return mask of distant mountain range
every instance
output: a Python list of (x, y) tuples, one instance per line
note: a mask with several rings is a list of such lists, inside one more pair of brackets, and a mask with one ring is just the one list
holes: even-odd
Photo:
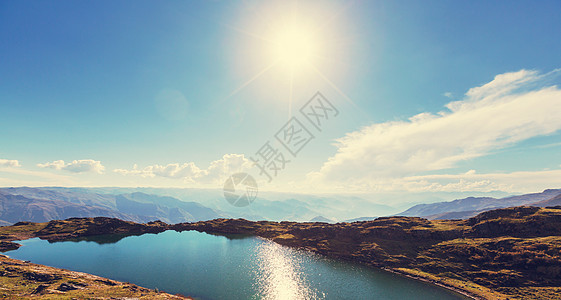
[(558, 195), (550, 199), (537, 202), (533, 204), (533, 205), (541, 207), (546, 207), (561, 206), (561, 194)]
[(216, 219), (224, 216), (225, 214), (204, 206), (196, 202), (184, 202), (172, 197), (164, 196), (151, 195), (139, 192), (119, 195), (116, 196), (116, 206), (118, 211), (132, 215), (145, 216), (153, 220), (160, 220), (170, 224), (177, 223)]
[(396, 215), (403, 216), (413, 216), (422, 217), (430, 219), (466, 219), (474, 216), (482, 212), (494, 209), (502, 208), (525, 205), (539, 206), (541, 207), (561, 205), (561, 189), (549, 189), (539, 193), (535, 193), (501, 198), (483, 197), (471, 197), (450, 201), (416, 205)]
[(18, 187), (15, 188), (0, 188), (0, 226), (9, 225), (19, 221), (43, 222), (55, 219), (66, 219), (72, 217), (91, 217), (102, 216), (137, 222), (145, 222), (160, 220), (171, 224), (175, 223), (203, 221), (219, 218), (242, 218), (252, 221), (266, 220), (275, 221), (308, 221), (334, 223), (340, 221), (350, 222), (372, 220), (377, 217), (390, 215), (415, 216), (431, 219), (465, 219), (493, 209), (524, 205), (531, 205), (543, 207), (561, 205), (561, 189), (551, 189), (544, 192), (499, 198), (485, 197), (471, 197), (450, 201), (416, 205), (396, 215), (398, 210), (390, 206), (374, 203), (370, 200), (355, 196), (337, 195), (324, 196), (266, 192), (259, 196), (249, 207), (232, 207), (224, 198), (221, 190), (149, 188), (79, 188), (45, 187), (40, 188)]
[(56, 219), (64, 219), (72, 217), (93, 217), (100, 216), (117, 218), (128, 221), (145, 222), (159, 220), (169, 223), (189, 222), (207, 220), (223, 217), (224, 214), (194, 202), (184, 202), (174, 198), (140, 193), (135, 193), (115, 195), (94, 193), (86, 190), (72, 190), (23, 187), (19, 188), (0, 188), (0, 224), (5, 225), (21, 221), (43, 222)]
[(308, 221), (318, 216), (322, 216), (333, 221), (342, 221), (362, 215), (373, 217), (397, 213), (401, 210), (391, 206), (377, 203), (371, 197), (365, 196), (361, 197), (353, 195), (316, 195), (289, 193), (265, 192), (259, 192), (259, 196), (251, 205), (244, 207), (236, 207), (229, 204), (224, 198), (223, 191), (219, 189), (173, 188), (128, 188), (113, 187), (109, 188), (48, 188), (50, 189), (81, 192), (85, 190), (92, 193), (116, 195), (129, 194), (140, 192), (146, 194), (171, 197), (184, 202), (195, 202), (219, 212), (225, 218), (242, 218), (253, 221), (265, 220), (278, 221), (286, 220), (293, 221)]
[(71, 217), (86, 217), (99, 216), (110, 217), (133, 221), (145, 221), (141, 218), (126, 214), (100, 206), (93, 206), (69, 202), (62, 200), (56, 200), (32, 198), (21, 195), (13, 194), (8, 194), (0, 190), (0, 217), (1, 223), (5, 225), (22, 221), (43, 222), (55, 219), (65, 219)]
[(356, 215), (357, 210), (375, 217), (397, 212), (395, 208), (375, 203), (359, 197), (342, 195), (324, 196), (281, 193), (263, 193), (252, 205), (245, 207), (234, 207), (225, 200), (221, 190), (149, 188), (79, 188), (45, 187), (37, 188), (21, 187), (0, 188), (0, 226), (22, 221), (44, 222), (55, 219), (64, 219), (72, 217), (90, 217), (101, 216), (112, 217), (135, 222), (145, 222), (160, 220), (171, 224), (176, 223), (202, 221), (218, 218), (243, 218), (253, 221), (265, 220), (280, 221), (317, 221), (333, 223)]
[(309, 221), (311, 222), (315, 222), (332, 223), (336, 223), (335, 221), (325, 217), (321, 216), (316, 216)]

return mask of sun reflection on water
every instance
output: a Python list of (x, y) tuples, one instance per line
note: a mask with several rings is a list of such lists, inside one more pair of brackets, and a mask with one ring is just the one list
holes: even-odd
[(295, 250), (293, 250), (282, 246), (272, 242), (267, 241), (258, 246), (256, 261), (257, 288), (258, 292), (255, 298), (275, 300), (280, 299), (322, 299), (315, 290), (311, 288), (309, 283), (306, 279), (302, 267), (303, 261), (291, 252)]

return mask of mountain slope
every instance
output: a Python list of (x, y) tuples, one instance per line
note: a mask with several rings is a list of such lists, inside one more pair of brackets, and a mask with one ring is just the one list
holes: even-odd
[(290, 221), (307, 221), (319, 215), (338, 221), (364, 216), (372, 217), (389, 215), (401, 211), (390, 205), (380, 204), (380, 199), (367, 195), (362, 196), (341, 194), (331, 195), (320, 195), (279, 192), (260, 191), (256, 200), (249, 206), (240, 208), (233, 206), (225, 200), (222, 189), (173, 188), (109, 188), (63, 188), (74, 191), (85, 189), (91, 192), (116, 195), (123, 194), (129, 194), (137, 192), (162, 196), (169, 196), (185, 202), (193, 201), (219, 212), (222, 216), (230, 218), (242, 218), (255, 221), (261, 220)]
[[(471, 197), (445, 202), (440, 202), (429, 204), (422, 204), (416, 205), (396, 215), (405, 216), (409, 216), (426, 217), (435, 219), (450, 218), (467, 218), (475, 215), (481, 212), (501, 208), (532, 204), (541, 201), (548, 200), (561, 194), (561, 189), (549, 189), (540, 193), (536, 193), (513, 196), (498, 199), (489, 197)], [(452, 215), (446, 215), (450, 213), (457, 213)]]
[(336, 223), (335, 221), (330, 219), (323, 216), (316, 216), (310, 220), (310, 222), (314, 222), (331, 223)]
[(540, 207), (544, 207), (561, 206), (561, 194), (557, 196), (550, 199), (537, 202), (533, 204), (532, 205)]
[(117, 209), (122, 212), (137, 215), (146, 216), (153, 220), (161, 220), (168, 223), (175, 223), (197, 221), (208, 220), (223, 217), (223, 215), (219, 212), (195, 202), (184, 202), (172, 197), (152, 195), (139, 192), (134, 193), (119, 195), (116, 198)]
[(63, 219), (71, 217), (94, 217), (98, 216), (111, 217), (138, 222), (144, 222), (160, 220), (170, 223), (175, 223), (206, 220), (223, 217), (221, 213), (195, 202), (184, 202), (172, 197), (165, 197), (140, 193), (135, 193), (120, 195), (115, 195), (95, 193), (86, 188), (40, 188), (19, 187), (15, 188), (0, 188), (0, 221), (0, 225), (5, 225), (20, 221), (42, 222), (57, 219)]
[(7, 194), (17, 195), (21, 195), (27, 198), (46, 200), (53, 200), (70, 202), (77, 204), (102, 207), (114, 210), (116, 209), (115, 198), (113, 195), (108, 195), (90, 192), (85, 189), (80, 189), (79, 191), (53, 188), (41, 188), (19, 187), (11, 187), (9, 188), (0, 188), (0, 192), (3, 192)]
[(486, 209), (482, 209), (484, 210), (471, 211), (449, 212), (427, 216), (426, 217), (427, 219), (436, 220), (448, 220), (465, 219), (473, 217), (482, 212), (487, 211)]
[(138, 217), (129, 215), (102, 207), (79, 204), (64, 201), (52, 200), (44, 200), (28, 198), (21, 195), (13, 195), (0, 192), (0, 220), (12, 223), (21, 221), (44, 222), (56, 219), (64, 219), (72, 217), (91, 217), (100, 216), (109, 217), (138, 222), (145, 221)]

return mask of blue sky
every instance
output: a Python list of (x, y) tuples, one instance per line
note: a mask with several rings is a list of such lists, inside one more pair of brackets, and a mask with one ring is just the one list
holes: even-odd
[[(392, 192), (416, 193), (442, 191), (486, 192), (497, 191), (514, 193), (561, 187), (561, 127), (555, 115), (561, 101), (557, 87), (561, 65), (561, 2), (557, 1), (275, 1), (266, 2), (208, 1), (3, 1), (0, 5), (0, 185), (219, 187), (231, 172), (252, 170), (249, 158), (287, 122), (318, 90), (340, 111), (290, 163), (271, 182), (261, 181), (261, 189), (313, 192)], [(314, 51), (303, 66), (293, 66), (291, 58), (273, 56), (270, 44), (278, 44), (284, 29), (294, 25), (298, 50), (308, 42)], [(462, 101), (454, 111), (448, 103)]]

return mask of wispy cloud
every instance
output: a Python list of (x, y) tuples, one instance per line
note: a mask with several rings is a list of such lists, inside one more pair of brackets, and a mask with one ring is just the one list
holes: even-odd
[(0, 168), (0, 186), (43, 186), (64, 185), (69, 186), (84, 185), (75, 181), (75, 177), (66, 175), (58, 174), (48, 171), (40, 171), (28, 170), (18, 167), (19, 168), (8, 167), (6, 168)]
[(59, 160), (42, 164), (37, 164), (38, 167), (43, 168), (48, 168), (58, 170), (63, 170), (75, 173), (93, 172), (94, 173), (102, 174), (105, 168), (100, 161), (96, 161), (91, 159), (85, 159), (81, 160), (75, 160), (66, 164), (63, 160)]
[(10, 167), (8, 168), (17, 167), (21, 167), (21, 166), (18, 160), (12, 160), (4, 159), (0, 159), (0, 167)]
[(135, 164), (132, 169), (115, 169), (114, 172), (124, 175), (136, 175), (144, 177), (161, 177), (182, 179), (189, 182), (208, 183), (220, 182), (233, 173), (247, 171), (252, 167), (253, 163), (246, 158), (243, 154), (225, 154), (221, 159), (211, 162), (207, 169), (201, 169), (192, 162), (182, 163), (175, 163), (164, 165), (151, 165), (141, 169)]
[(327, 182), (319, 180), (315, 177), (309, 177), (305, 184), (295, 187), (300, 190), (304, 190), (311, 185), (324, 191), (335, 192), (381, 193), (392, 192), (405, 192), (411, 194), (415, 194), (427, 192), (487, 192), (530, 193), (552, 188), (561, 188), (561, 168), (552, 170), (524, 171), (497, 173), (478, 173), (474, 170), (456, 174), (447, 173), (430, 175), (418, 175), (399, 177), (381, 177), (373, 179), (357, 180), (345, 182)]
[(501, 191), (513, 193), (520, 192), (534, 192), (549, 188), (561, 188), (561, 168), (554, 170), (530, 171), (521, 171), (505, 173), (489, 173), (479, 174), (474, 170), (459, 174), (446, 174), (415, 176), (406, 177), (399, 180), (403, 186), (403, 190), (414, 192), (420, 192), (429, 191), (434, 192), (438, 191), (451, 192), (477, 191), (482, 192)]
[(553, 143), (541, 145), (534, 146), (534, 148), (548, 148), (557, 147), (561, 146), (561, 142), (557, 142), (559, 143)]
[[(337, 140), (338, 152), (324, 163), (320, 170), (309, 174), (309, 179), (330, 182), (345, 182), (349, 184), (385, 184), (391, 186), (400, 182), (412, 182), (410, 177), (423, 172), (441, 170), (456, 166), (458, 162), (486, 155), (497, 150), (536, 136), (551, 134), (561, 129), (561, 119), (553, 112), (561, 111), (561, 90), (556, 86), (547, 84), (549, 77), (557, 74), (559, 70), (543, 75), (536, 71), (522, 70), (498, 75), (491, 82), (471, 89), (467, 92), (463, 100), (447, 103), (446, 109), (436, 114), (427, 112), (416, 115), (405, 121), (394, 121), (370, 125)], [(472, 183), (482, 185), (484, 182)]]

